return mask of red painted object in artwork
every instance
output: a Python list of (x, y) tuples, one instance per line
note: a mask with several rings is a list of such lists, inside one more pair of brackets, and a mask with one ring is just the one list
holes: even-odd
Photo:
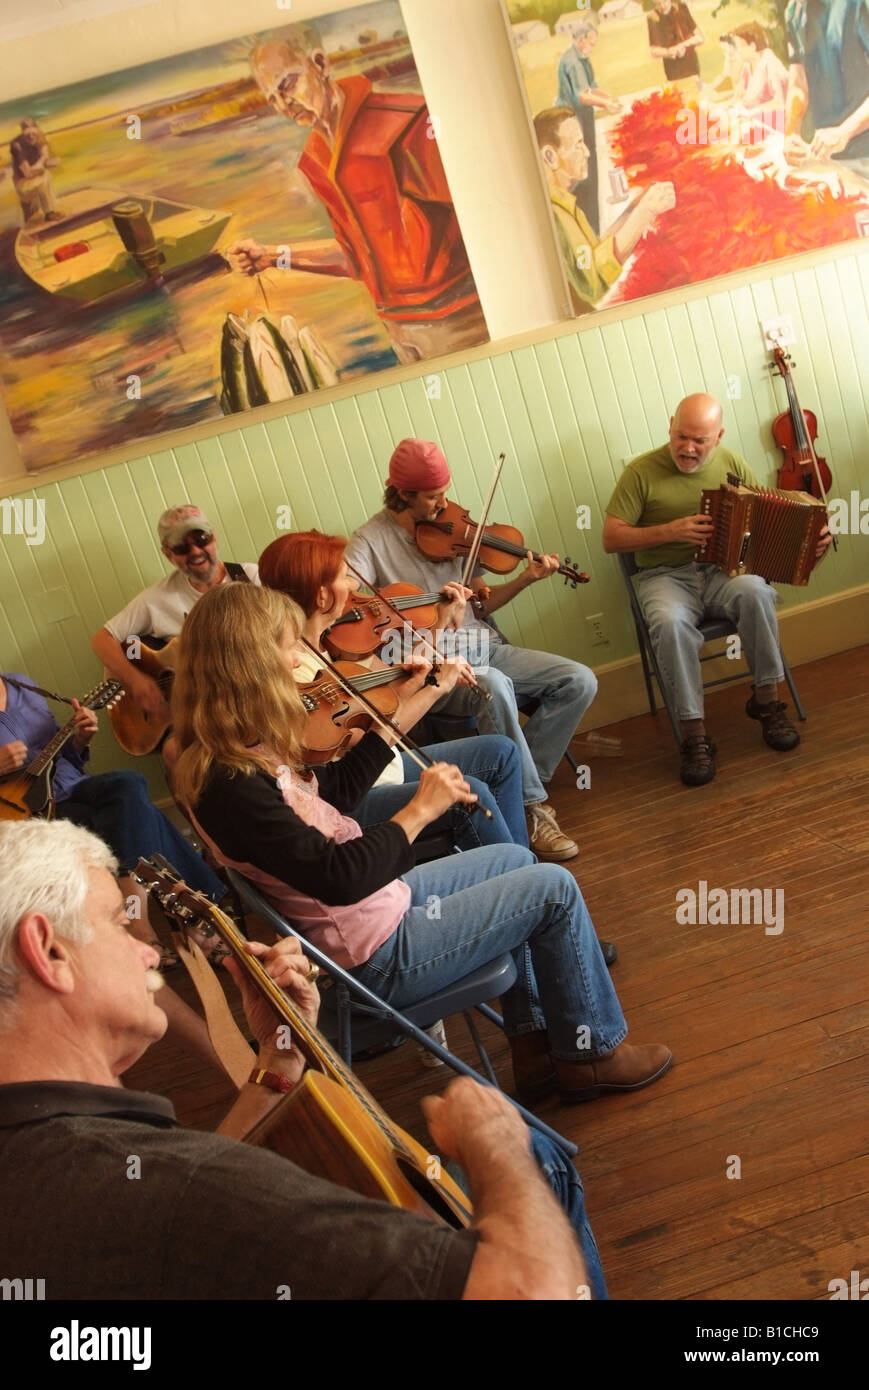
[(624, 169), (632, 186), (642, 188), (662, 179), (674, 183), (676, 207), (660, 216), (638, 245), (631, 266), (619, 282), (609, 302), (626, 301), (817, 248), (854, 239), (858, 231), (856, 214), (867, 209), (863, 198), (818, 182), (783, 190), (768, 173), (759, 179), (748, 174), (726, 145), (680, 143), (676, 133), (690, 121), (701, 122), (696, 106), (686, 106), (678, 91), (668, 89), (636, 102), (609, 135), (614, 163)]
[(54, 251), (54, 257), (56, 261), (60, 263), (86, 253), (90, 250), (89, 244), (84, 241), (65, 243)]

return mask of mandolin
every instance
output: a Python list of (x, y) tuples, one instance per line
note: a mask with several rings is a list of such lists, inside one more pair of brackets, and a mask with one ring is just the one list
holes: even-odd
[[(172, 722), (168, 716), (161, 718), (145, 712), (131, 697), (118, 707), (109, 711), (109, 719), (117, 742), (128, 753), (140, 756), (156, 751)], [(146, 640), (138, 636), (129, 638), (125, 644), (128, 659), (136, 661), (142, 672), (152, 678), (168, 702), (178, 651), (178, 638), (173, 637), (160, 648), (150, 646)]]
[(280, 1020), (290, 1028), (293, 1042), (306, 1057), (308, 1067), (298, 1084), (245, 1137), (245, 1142), (264, 1147), (289, 1159), (308, 1172), (365, 1195), (459, 1228), (469, 1225), (472, 1213), (469, 1201), (441, 1166), (440, 1161), (394, 1124), (316, 1028), (306, 1021), (288, 995), (270, 978), (258, 959), (245, 951), (245, 939), (235, 924), (203, 895), (188, 888), (170, 867), (161, 865), (156, 858), (138, 861), (135, 876), (155, 898), (184, 944), (191, 929), (219, 937), (271, 1005)]
[[(54, 807), (51, 784), (55, 761), (62, 748), (75, 733), (75, 717), (73, 716), (31, 762), (27, 767), (9, 774), (0, 781), (0, 820), (20, 820), (35, 817), (52, 818)], [(85, 695), (79, 703), (95, 711), (108, 706), (110, 715), (113, 706), (123, 698), (124, 692), (120, 680), (109, 679), (102, 682)]]

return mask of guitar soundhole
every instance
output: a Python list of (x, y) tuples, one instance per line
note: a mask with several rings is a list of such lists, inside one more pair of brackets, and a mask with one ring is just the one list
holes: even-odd
[[(400, 1154), (395, 1154), (395, 1160), (403, 1176), (407, 1180), (417, 1193), (431, 1208), (435, 1214), (455, 1229), (465, 1229), (466, 1221), (461, 1220), (454, 1211), (452, 1206), (441, 1194), (436, 1184), (428, 1179), (416, 1166)], [(466, 1215), (470, 1215), (470, 1201)]]

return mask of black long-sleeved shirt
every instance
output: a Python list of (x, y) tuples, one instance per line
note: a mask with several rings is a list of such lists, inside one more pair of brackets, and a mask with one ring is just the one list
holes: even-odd
[[(339, 843), (308, 823), (285, 803), (275, 777), (261, 771), (247, 776), (218, 763), (214, 769), (194, 810), (197, 822), (228, 859), (251, 864), (291, 886), (298, 892), (333, 906), (353, 904), (386, 886), (414, 866), (413, 850), (402, 828), (390, 820), (365, 830), (360, 837)], [(369, 732), (344, 758), (318, 769), (315, 775), (319, 796), (343, 815), (351, 815), (390, 759), (391, 750), (376, 732)]]

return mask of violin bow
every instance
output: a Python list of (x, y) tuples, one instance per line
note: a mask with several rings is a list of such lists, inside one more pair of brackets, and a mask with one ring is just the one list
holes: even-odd
[[(365, 578), (350, 562), (345, 560), (348, 570), (359, 582), (368, 587), (389, 612), (400, 621), (402, 629), (406, 626), (410, 628), (415, 638), (417, 638), (426, 650), (426, 654), (433, 664), (432, 676), (436, 666), (443, 663), (443, 656), (425, 634), (419, 629), (373, 583)], [(478, 685), (475, 678), (473, 689), (477, 690), (481, 698), (489, 702), (493, 697)], [(436, 680), (430, 683), (437, 684)]]
[(468, 582), (476, 565), (489, 513), (505, 460), (505, 455), (503, 451), (499, 456), (495, 466), (495, 470), (489, 493), (478, 523), (474, 539), (468, 554), (461, 581), (464, 587), (470, 587)]
[[(378, 726), (386, 732), (396, 736), (396, 745), (404, 752), (423, 770), (434, 766), (434, 761), (427, 752), (405, 733), (403, 733), (393, 721), (381, 713), (365, 694), (352, 686), (331, 661), (308, 640), (304, 635), (300, 635), (299, 640), (330, 674), (337, 685), (351, 698), (359, 702)], [(491, 812), (479, 803), (463, 807), (467, 814), (480, 810), (487, 819), (493, 819)]]

